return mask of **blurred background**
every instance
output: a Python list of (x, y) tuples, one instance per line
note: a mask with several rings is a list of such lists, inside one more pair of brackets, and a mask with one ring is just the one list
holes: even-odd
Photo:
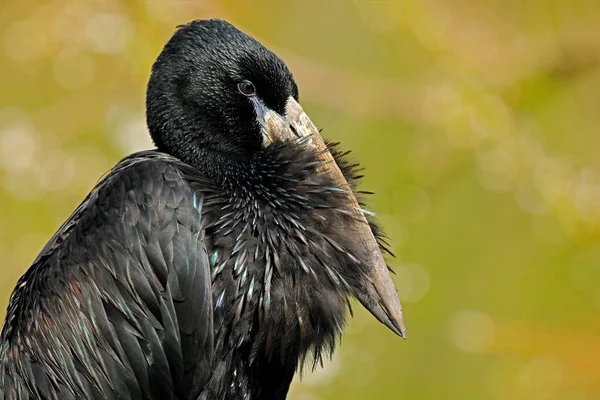
[(295, 380), (289, 398), (296, 400), (355, 399), (599, 399), (600, 391), (600, 2), (592, 0), (468, 1), (210, 1), (4, 0), (0, 7), (0, 302), (2, 311), (17, 280), (51, 236), (106, 171), (128, 153), (152, 146), (145, 128), (144, 95), (151, 64), (178, 24), (209, 17), (225, 18), (278, 53), (288, 64), (299, 82), (301, 103), (329, 140), (341, 141), (367, 169), (362, 189), (374, 191), (370, 205), (380, 216), (397, 258), (390, 260), (410, 331), (406, 343), (398, 339), (358, 306), (339, 350), (326, 367)]

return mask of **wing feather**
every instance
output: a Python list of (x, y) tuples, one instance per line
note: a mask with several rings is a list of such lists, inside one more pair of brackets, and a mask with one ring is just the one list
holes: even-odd
[(126, 158), (96, 187), (45, 247), (32, 266), (19, 281), (10, 301), (0, 343), (0, 398), (91, 399), (164, 399), (197, 397), (210, 376), (213, 350), (213, 326), (210, 273), (204, 238), (204, 223), (200, 206), (211, 186), (190, 167), (168, 156), (155, 152), (142, 152)]

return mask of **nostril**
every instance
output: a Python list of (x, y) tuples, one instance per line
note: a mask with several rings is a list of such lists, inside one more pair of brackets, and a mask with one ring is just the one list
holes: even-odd
[(295, 127), (293, 126), (295, 125), (290, 124), (290, 128), (293, 133), (296, 137), (300, 137), (300, 136), (297, 131)]

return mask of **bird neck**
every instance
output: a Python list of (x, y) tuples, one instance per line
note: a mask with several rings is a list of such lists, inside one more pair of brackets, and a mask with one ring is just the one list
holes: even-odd
[(248, 169), (252, 164), (252, 158), (246, 155), (227, 153), (205, 148), (199, 149), (190, 156), (181, 159), (197, 169), (220, 186), (230, 182), (238, 180), (240, 176), (245, 176)]

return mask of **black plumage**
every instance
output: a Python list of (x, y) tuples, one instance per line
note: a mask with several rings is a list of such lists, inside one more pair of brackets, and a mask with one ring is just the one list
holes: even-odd
[[(355, 189), (357, 173), (334, 146), (320, 150), (304, 125), (291, 117), (299, 91), (285, 64), (272, 53), (225, 21), (196, 21), (179, 28), (155, 62), (147, 93), (147, 122), (157, 150), (136, 153), (122, 160), (95, 188), (40, 253), (11, 296), (0, 344), (0, 399), (284, 399), (295, 372), (309, 359), (313, 366), (332, 353), (343, 328), (350, 297), (356, 296), (374, 315), (398, 334), (404, 335), (400, 307), (385, 264), (380, 264), (381, 252), (366, 245), (378, 233), (374, 224), (362, 226), (365, 217), (352, 206), (354, 198), (345, 182)], [(331, 153), (343, 176), (324, 164)]]

